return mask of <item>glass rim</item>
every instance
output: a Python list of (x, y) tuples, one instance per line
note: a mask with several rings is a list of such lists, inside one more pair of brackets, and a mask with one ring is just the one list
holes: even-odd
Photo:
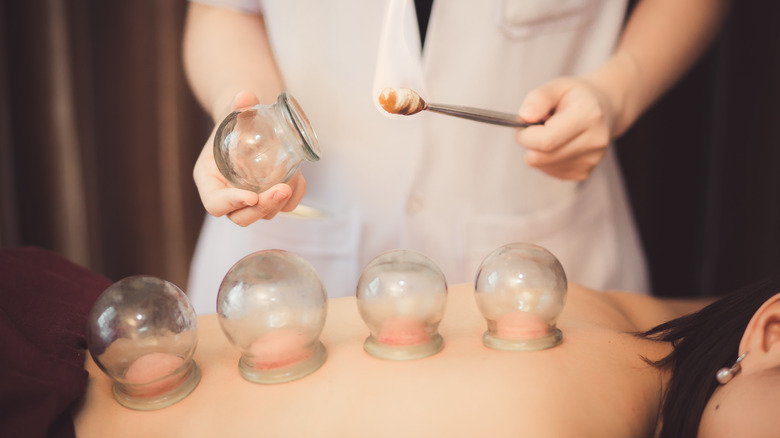
[(302, 141), (304, 152), (310, 161), (318, 161), (320, 158), (320, 150), (317, 135), (296, 99), (286, 91), (279, 95), (278, 101), (279, 105), (286, 120), (299, 134)]

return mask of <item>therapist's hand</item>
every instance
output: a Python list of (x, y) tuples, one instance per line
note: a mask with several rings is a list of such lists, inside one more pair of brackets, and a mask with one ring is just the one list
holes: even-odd
[[(247, 226), (261, 219), (272, 219), (279, 211), (287, 212), (292, 211), (299, 203), (306, 191), (306, 183), (299, 169), (287, 183), (278, 184), (259, 194), (249, 191), (232, 187), (222, 175), (216, 165), (213, 153), (213, 140), (217, 129), (216, 125), (210, 137), (204, 146), (195, 164), (193, 171), (193, 177), (203, 204), (207, 212), (215, 216), (227, 215), (229, 219), (241, 226)], [(235, 97), (230, 109), (234, 110), (255, 105), (259, 102), (256, 96), (251, 93), (242, 92)]]
[(525, 160), (528, 165), (538, 169), (549, 175), (560, 179), (581, 181), (587, 178), (603, 157), (612, 138), (612, 128), (614, 117), (614, 112), (603, 92), (590, 82), (584, 79), (575, 77), (567, 77), (554, 80), (530, 92), (526, 97), (518, 112), (519, 117), (530, 122), (540, 121), (552, 113), (544, 124), (517, 130), (516, 141), (526, 148)]

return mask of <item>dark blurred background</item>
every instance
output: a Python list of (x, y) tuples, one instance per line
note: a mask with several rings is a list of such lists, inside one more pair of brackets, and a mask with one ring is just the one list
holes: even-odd
[[(114, 280), (139, 273), (159, 276), (186, 288), (187, 271), (204, 213), (191, 177), (192, 166), (212, 126), (188, 90), (182, 67), (180, 46), (187, 0), (0, 0), (0, 247), (31, 245), (51, 249)], [(703, 296), (720, 294), (780, 269), (780, 31), (776, 25), (780, 2), (736, 1), (718, 41), (694, 69), (618, 142), (619, 154), (649, 261), (655, 294), (665, 296)]]

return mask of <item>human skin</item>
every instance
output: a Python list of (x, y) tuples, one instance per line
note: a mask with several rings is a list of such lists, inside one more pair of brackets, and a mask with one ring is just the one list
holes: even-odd
[(368, 332), (353, 297), (330, 299), (328, 319), (320, 338), (328, 352), (328, 359), (318, 371), (297, 381), (273, 385), (253, 384), (240, 377), (237, 364), (240, 354), (227, 342), (214, 315), (199, 317), (199, 346), (194, 355), (204, 374), (198, 387), (188, 397), (174, 405), (158, 411), (138, 412), (121, 407), (112, 399), (111, 383), (91, 361), (87, 362), (90, 380), (84, 404), (75, 419), (77, 436), (248, 436), (261, 430), (265, 436), (395, 437), (399, 436), (584, 437), (645, 437), (653, 434), (667, 374), (647, 364), (642, 358), (658, 359), (670, 352), (670, 345), (638, 338), (632, 334), (699, 307), (667, 306), (663, 301), (642, 295), (594, 292), (570, 283), (566, 306), (557, 323), (563, 334), (563, 343), (551, 349), (529, 352), (509, 352), (489, 349), (482, 344), (482, 335), (488, 326), (476, 306), (472, 285), (450, 286), (447, 311), (438, 329), (444, 340), (443, 351), (423, 359), (404, 361), (385, 360), (372, 357), (362, 349)]
[(391, 317), (384, 321), (377, 336), (377, 341), (383, 344), (393, 346), (403, 346), (420, 344), (429, 341), (430, 339), (424, 323), (413, 318), (397, 317)]
[[(532, 123), (552, 115), (544, 125), (517, 130), (517, 142), (526, 148), (525, 163), (557, 178), (571, 180), (584, 180), (602, 159), (610, 142), (627, 130), (636, 119), (686, 72), (712, 40), (725, 16), (730, 0), (642, 0), (633, 11), (614, 54), (601, 68), (582, 76), (555, 79), (530, 92), (519, 107), (518, 116)], [(262, 17), (244, 14), (190, 2), (184, 38), (184, 67), (193, 92), (217, 124), (232, 110), (258, 103), (272, 104), (285, 87), (270, 48)], [(225, 215), (239, 225), (246, 226), (260, 219), (272, 219), (280, 211), (293, 211), (305, 193), (305, 180), (299, 171), (287, 184), (279, 184), (260, 194), (231, 187), (219, 173), (211, 151), (213, 136), (205, 144), (193, 170), (193, 176), (203, 204), (209, 213), (216, 216)]]
[(550, 334), (550, 329), (547, 323), (540, 317), (533, 313), (521, 311), (515, 311), (503, 315), (497, 319), (495, 336), (505, 339), (517, 340), (541, 338)]
[(260, 219), (271, 219), (280, 212), (288, 212), (294, 210), (306, 192), (305, 180), (299, 170), (287, 183), (278, 184), (259, 194), (230, 186), (217, 168), (213, 153), (213, 141), (216, 129), (221, 121), (232, 111), (253, 106), (259, 103), (273, 104), (284, 88), (270, 49), (265, 32), (265, 26), (261, 17), (243, 14), (220, 8), (214, 8), (190, 2), (184, 36), (184, 64), (188, 79), (195, 96), (214, 120), (215, 127), (202, 149), (193, 170), (193, 176), (203, 204), (207, 212), (215, 216), (226, 216), (238, 225), (246, 226)]
[(185, 362), (182, 358), (171, 354), (156, 352), (142, 356), (132, 363), (125, 376), (127, 383), (139, 385), (143, 385), (141, 389), (144, 394), (151, 396), (161, 394), (171, 389), (171, 384), (177, 379), (163, 379), (181, 366)]
[(641, 0), (630, 16), (615, 52), (606, 63), (594, 71), (582, 76), (555, 79), (530, 92), (518, 110), (519, 117), (530, 122), (537, 122), (552, 114), (543, 125), (517, 130), (516, 140), (527, 149), (525, 159), (527, 164), (557, 178), (580, 181), (586, 179), (603, 157), (610, 142), (625, 132), (641, 114), (672, 86), (695, 62), (709, 45), (718, 31), (730, 5), (730, 0)]
[(777, 389), (780, 384), (780, 293), (762, 305), (748, 324), (739, 346), (740, 354), (747, 353), (741, 364), (741, 371), (726, 384), (717, 387), (704, 409), (698, 434), (699, 438), (714, 438), (740, 436), (755, 438), (764, 438), (777, 437), (779, 428), (777, 419), (780, 403), (780, 393)]
[(301, 332), (291, 329), (282, 328), (266, 333), (254, 342), (249, 348), (249, 354), (248, 359), (254, 367), (260, 370), (267, 370), (279, 368), (291, 365), (305, 360), (313, 355), (313, 351), (307, 347), (307, 338)]

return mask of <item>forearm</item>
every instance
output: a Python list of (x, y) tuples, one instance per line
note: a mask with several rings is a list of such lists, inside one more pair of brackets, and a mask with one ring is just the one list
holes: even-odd
[(604, 92), (616, 115), (611, 134), (615, 138), (624, 133), (643, 112), (684, 75), (711, 43), (718, 31), (730, 5), (730, 0), (641, 0), (629, 18), (614, 55), (602, 67), (585, 77)]
[(231, 102), (239, 91), (252, 91), (262, 103), (273, 103), (283, 90), (283, 83), (275, 63), (265, 30), (265, 25), (261, 16), (245, 14), (225, 9), (212, 7), (190, 2), (184, 37), (183, 46), (185, 71), (192, 90), (202, 106), (216, 121), (221, 120), (229, 111)]

